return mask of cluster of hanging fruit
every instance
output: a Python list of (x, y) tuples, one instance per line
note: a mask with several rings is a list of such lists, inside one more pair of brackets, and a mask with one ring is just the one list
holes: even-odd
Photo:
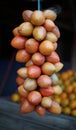
[(57, 41), (59, 37), (60, 39), (60, 33), (59, 29), (55, 24), (55, 22), (54, 22), (57, 17), (57, 14), (52, 10), (44, 10), (46, 11), (37, 10), (33, 11), (29, 10), (24, 10), (22, 13), (23, 22), (18, 26), (13, 29), (12, 31), (14, 35), (13, 39), (11, 41), (11, 46), (17, 49), (16, 57), (15, 59), (16, 61), (21, 63), (25, 63), (25, 66), (18, 69), (17, 72), (16, 82), (18, 85), (18, 92), (20, 95), (20, 112), (25, 114), (30, 112), (35, 111), (40, 115), (44, 115), (48, 110), (48, 112), (57, 114), (61, 113), (61, 106), (56, 102), (52, 100), (52, 96), (56, 94), (60, 94), (62, 93), (62, 89), (61, 88), (58, 84), (58, 80), (55, 79), (57, 78), (55, 73), (59, 72), (63, 67), (63, 63), (61, 63), (60, 58), (56, 51), (58, 45)]

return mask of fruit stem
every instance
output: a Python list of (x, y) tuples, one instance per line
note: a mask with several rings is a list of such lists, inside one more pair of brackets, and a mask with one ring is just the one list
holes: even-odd
[(38, 0), (38, 10), (40, 10), (40, 0)]

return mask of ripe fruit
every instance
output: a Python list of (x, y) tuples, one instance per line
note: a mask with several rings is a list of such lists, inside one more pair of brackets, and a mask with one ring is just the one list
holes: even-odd
[(62, 93), (62, 89), (59, 85), (55, 85), (54, 87), (53, 85), (54, 93), (55, 94), (60, 95)]
[(46, 109), (40, 105), (38, 105), (35, 107), (35, 111), (36, 111), (38, 115), (42, 116), (46, 113)]
[(30, 38), (26, 41), (25, 46), (25, 48), (28, 53), (32, 54), (38, 51), (39, 45), (38, 40), (37, 42), (34, 38)]
[(49, 19), (53, 21), (55, 21), (56, 17), (57, 19), (57, 14), (52, 10), (46, 9), (48, 10), (44, 10), (43, 12), (43, 16), (44, 14), (45, 19)]
[(55, 68), (54, 64), (53, 64), (49, 62), (45, 62), (41, 67), (42, 73), (46, 75), (51, 75), (55, 72)]
[(58, 62), (54, 64), (56, 69), (56, 72), (59, 72), (63, 67), (63, 63), (59, 62)]
[(35, 79), (27, 78), (24, 80), (24, 84), (23, 85), (24, 89), (28, 90), (26, 91), (31, 91), (36, 89), (37, 87), (37, 83)]
[(35, 109), (35, 106), (32, 104), (26, 99), (20, 104), (20, 113), (25, 113), (23, 114), (31, 112)]
[(60, 114), (61, 112), (61, 107), (57, 102), (53, 101), (52, 102), (51, 106), (48, 110), (48, 111), (54, 114)]
[(34, 64), (32, 60), (31, 59), (27, 62), (26, 62), (25, 66), (27, 67), (33, 65)]
[(45, 40), (41, 42), (39, 48), (40, 53), (46, 56), (46, 55), (50, 55), (51, 53), (54, 49), (53, 43), (48, 40)]
[(37, 52), (33, 54), (31, 60), (32, 58), (32, 60), (34, 64), (39, 66), (43, 64), (45, 61), (45, 56), (40, 53), (41, 52)]
[(27, 70), (27, 68), (26, 67), (22, 67), (17, 70), (17, 74), (21, 77), (25, 79), (26, 78), (28, 77)]
[(41, 41), (45, 39), (44, 38), (46, 37), (46, 29), (42, 26), (36, 26), (37, 27), (34, 27), (33, 32), (33, 36), (37, 41)]
[(11, 41), (11, 46), (17, 49), (24, 49), (25, 47), (25, 43), (27, 39), (28, 38), (26, 38), (22, 36), (17, 35), (17, 36), (14, 37)]
[(55, 26), (54, 22), (52, 20), (48, 19), (46, 19), (44, 23), (44, 25), (45, 29), (49, 32), (50, 31), (52, 31)]
[(15, 92), (15, 93), (12, 94), (10, 98), (12, 102), (20, 102), (20, 95), (19, 94)]
[(59, 55), (54, 51), (50, 53), (52, 54), (48, 55), (50, 56), (46, 56), (46, 61), (47, 61), (54, 64), (60, 61)]
[(59, 28), (55, 25), (53, 29), (52, 30), (53, 33), (55, 34), (57, 38), (60, 38), (60, 33)]
[(30, 65), (27, 69), (28, 77), (30, 78), (34, 78), (32, 79), (37, 78), (41, 75), (41, 70), (39, 66), (33, 65), (31, 67)]
[(41, 92), (36, 91), (33, 91), (29, 92), (29, 93), (27, 97), (28, 101), (33, 104), (36, 105), (38, 105), (41, 101), (42, 97), (40, 93)]
[(54, 90), (52, 86), (50, 86), (46, 88), (40, 88), (39, 90), (42, 96), (46, 96), (46, 97), (50, 96), (54, 94)]
[(50, 77), (46, 75), (41, 75), (37, 80), (38, 87), (39, 86), (42, 88), (48, 88), (48, 85), (49, 87), (52, 83), (52, 81)]
[(21, 49), (17, 51), (16, 56), (16, 61), (19, 62), (23, 62), (24, 63), (28, 61), (29, 59), (30, 61), (31, 56), (25, 49)]
[(47, 32), (46, 37), (45, 39), (51, 41), (53, 43), (57, 42), (58, 39), (57, 38), (55, 34), (51, 32)]
[(15, 36), (20, 35), (18, 31), (18, 26), (16, 27), (12, 30), (13, 35)]
[(52, 104), (52, 101), (50, 97), (43, 97), (41, 101), (41, 105), (45, 108), (50, 108)]
[(43, 24), (45, 20), (44, 16), (42, 11), (38, 10), (37, 10), (33, 11), (33, 12), (31, 16), (31, 22), (33, 25), (37, 25), (38, 26), (43, 25)]
[(28, 37), (32, 35), (33, 29), (33, 25), (29, 22), (24, 22), (20, 24), (18, 28), (18, 31), (20, 35)]
[(24, 82), (24, 78), (23, 78), (19, 76), (16, 77), (16, 82), (18, 85), (22, 85)]
[(34, 12), (30, 10), (24, 10), (22, 13), (22, 17), (24, 21), (30, 22), (32, 13)]
[(23, 85), (19, 85), (18, 88), (18, 92), (20, 95), (21, 96), (26, 98), (28, 94), (28, 91), (25, 89), (24, 89)]
[[(42, 11), (40, 10), (30, 11), (32, 10), (24, 10), (22, 13), (23, 22), (12, 31), (14, 35), (14, 37), (11, 41), (12, 48), (13, 47), (17, 49), (17, 51), (15, 59), (16, 61), (21, 63), (25, 63), (24, 67), (19, 68), (17, 71), (16, 83), (18, 84), (18, 93), (20, 97), (20, 112), (24, 114), (27, 113), (32, 112), (33, 110), (41, 116), (45, 114), (46, 110), (47, 111), (58, 114), (61, 112), (61, 107), (55, 102), (53, 105), (53, 100), (54, 100), (61, 104), (61, 100), (59, 98), (55, 99), (55, 95), (56, 93), (58, 97), (60, 95), (62, 91), (61, 92), (62, 87), (60, 88), (61, 87), (57, 84), (59, 83), (55, 73), (62, 69), (63, 65), (60, 61), (59, 55), (57, 54), (55, 50), (56, 50), (58, 45), (57, 41), (60, 36), (60, 32), (57, 26), (55, 25), (54, 20), (56, 19), (57, 15), (53, 10), (48, 10), (50, 9)], [(73, 90), (74, 94), (76, 92), (74, 88)], [(71, 83), (73, 80), (74, 79), (71, 79)], [(68, 74), (70, 75), (69, 71)], [(73, 97), (72, 95), (71, 99)]]

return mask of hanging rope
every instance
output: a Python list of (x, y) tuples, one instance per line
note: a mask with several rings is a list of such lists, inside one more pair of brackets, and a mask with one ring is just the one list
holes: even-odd
[(38, 0), (38, 10), (40, 10), (40, 0)]

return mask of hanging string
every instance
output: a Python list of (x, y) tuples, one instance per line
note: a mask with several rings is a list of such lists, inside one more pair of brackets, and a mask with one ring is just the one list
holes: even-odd
[(40, 0), (38, 0), (38, 10), (40, 10)]

